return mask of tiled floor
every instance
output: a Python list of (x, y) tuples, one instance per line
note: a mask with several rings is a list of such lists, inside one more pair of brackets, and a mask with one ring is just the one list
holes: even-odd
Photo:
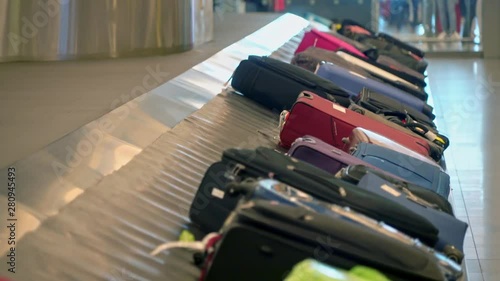
[(500, 136), (500, 126), (495, 122), (500, 120), (500, 111), (495, 110), (500, 106), (500, 60), (460, 59), (431, 59), (429, 69), (430, 84), (432, 91), (436, 110), (439, 114), (437, 120), (440, 130), (451, 138), (451, 145), (446, 154), (449, 172), (452, 177), (453, 201), (457, 217), (469, 223), (470, 227), (465, 243), (465, 250), (469, 281), (500, 281), (500, 190), (496, 185), (500, 177), (499, 163), (500, 151), (496, 136)]

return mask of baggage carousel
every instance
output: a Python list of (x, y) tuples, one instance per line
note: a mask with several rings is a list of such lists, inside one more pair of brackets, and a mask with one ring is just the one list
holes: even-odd
[[(64, 137), (25, 159), (13, 164), (20, 178), (16, 188), (16, 218), (19, 223), (16, 234), (16, 275), (0, 273), (17, 281), (72, 280), (197, 280), (200, 270), (192, 264), (192, 254), (184, 250), (171, 250), (154, 257), (149, 254), (159, 244), (176, 240), (189, 221), (188, 212), (195, 193), (205, 171), (210, 164), (220, 159), (222, 151), (230, 147), (249, 148), (277, 145), (278, 121), (277, 115), (223, 87), (239, 63), (249, 55), (270, 55), (275, 58), (290, 61), (304, 31), (310, 24), (304, 19), (286, 14), (254, 33), (228, 47), (174, 79), (118, 108), (106, 115)], [(9, 261), (6, 243), (2, 243), (0, 263), (5, 266)], [(3, 189), (0, 193), (0, 206), (7, 202), (7, 193)], [(7, 221), (6, 212), (0, 212), (2, 221)], [(7, 167), (0, 172), (6, 175)]]

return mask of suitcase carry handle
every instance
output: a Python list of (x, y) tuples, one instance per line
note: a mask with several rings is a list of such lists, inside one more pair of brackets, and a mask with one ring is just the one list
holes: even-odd
[(300, 93), (298, 97), (299, 98), (306, 98), (312, 100), (313, 100), (313, 95), (308, 91), (304, 91)]

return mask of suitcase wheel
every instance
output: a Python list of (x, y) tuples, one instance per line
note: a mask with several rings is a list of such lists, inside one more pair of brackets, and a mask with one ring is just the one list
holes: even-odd
[(457, 249), (454, 246), (448, 245), (444, 248), (443, 252), (446, 256), (457, 263), (457, 264), (461, 264), (464, 257), (464, 255), (461, 251)]

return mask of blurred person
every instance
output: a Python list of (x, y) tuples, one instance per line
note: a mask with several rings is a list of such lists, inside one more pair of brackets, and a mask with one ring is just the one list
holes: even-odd
[(436, 37), (439, 39), (444, 39), (447, 37), (454, 40), (460, 40), (461, 38), (457, 31), (457, 19), (455, 7), (458, 3), (458, 0), (436, 0), (437, 7), (441, 24), (443, 31)]

